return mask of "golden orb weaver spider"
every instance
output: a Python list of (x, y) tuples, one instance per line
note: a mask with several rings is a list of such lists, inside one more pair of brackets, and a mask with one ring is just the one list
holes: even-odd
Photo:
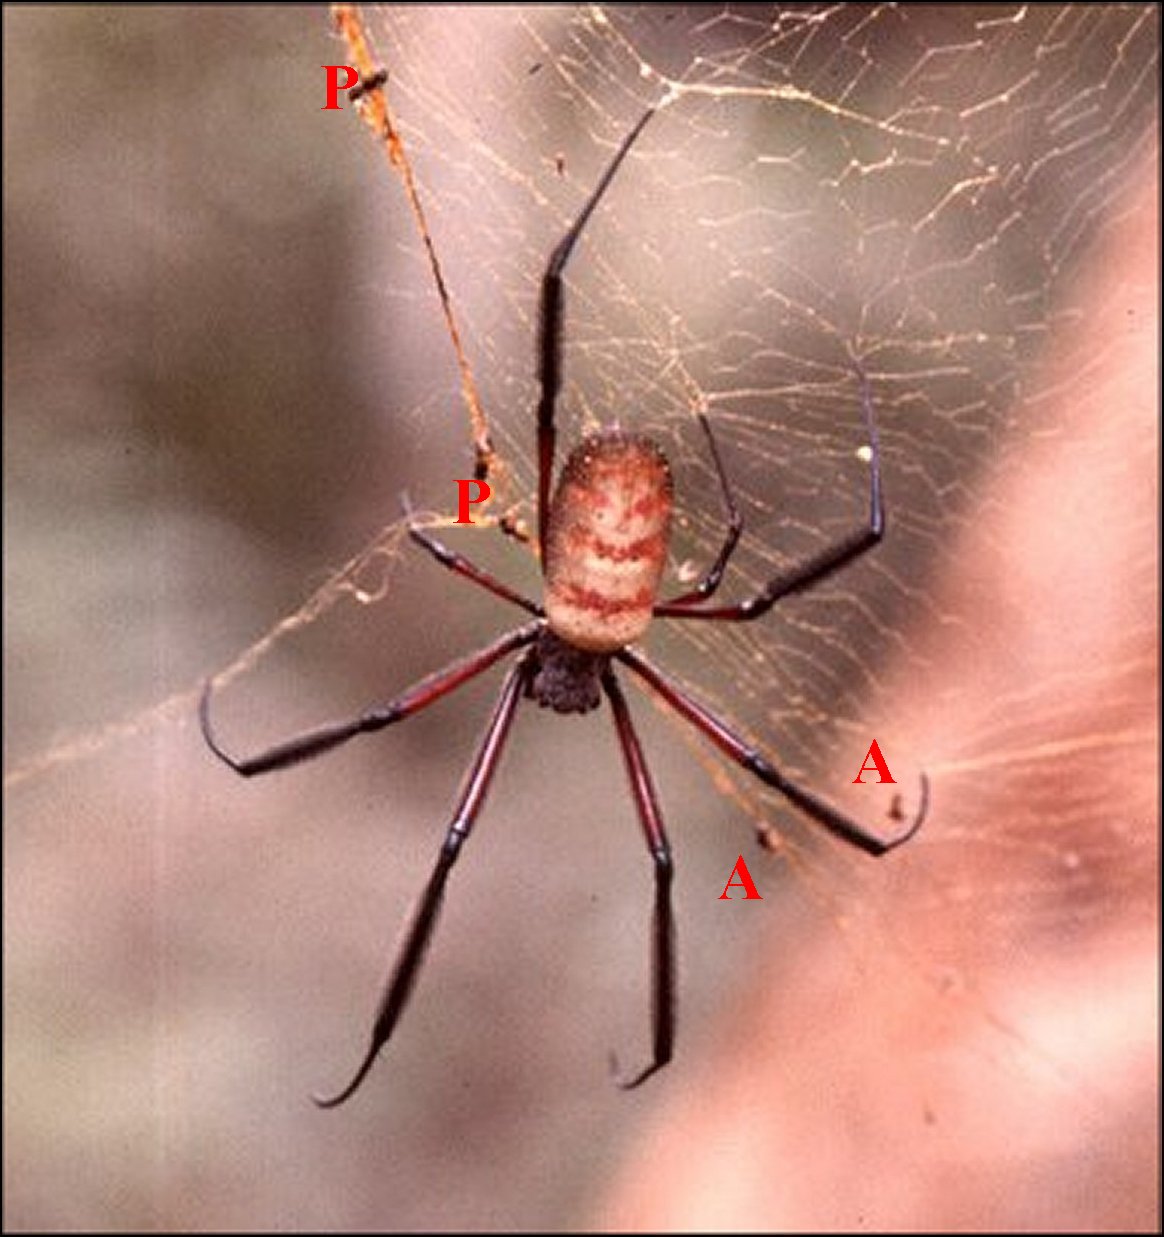
[(389, 702), (355, 718), (321, 727), (242, 760), (228, 754), (213, 735), (209, 714), (211, 684), (207, 682), (198, 708), (202, 732), (210, 749), (237, 773), (247, 777), (283, 769), (320, 755), (359, 735), (383, 729), (426, 708), (512, 653), (522, 653), (508, 673), (459, 798), (437, 860), (410, 924), (382, 997), (368, 1049), (350, 1082), (332, 1098), (314, 1098), (319, 1107), (334, 1108), (348, 1099), (363, 1082), (406, 1007), (436, 923), (449, 875), (483, 805), (522, 696), (560, 713), (585, 713), (609, 701), (638, 814), (654, 866), (655, 890), (652, 943), (652, 1059), (620, 1086), (635, 1088), (671, 1061), (675, 1028), (675, 966), (671, 852), (652, 779), (614, 670), (616, 662), (633, 672), (731, 759), (781, 794), (836, 836), (876, 857), (904, 844), (916, 833), (928, 811), (928, 780), (921, 774), (921, 802), (913, 821), (893, 838), (882, 839), (785, 775), (722, 720), (631, 647), (654, 618), (743, 622), (759, 618), (784, 597), (806, 590), (870, 550), (884, 535), (879, 445), (868, 378), (857, 362), (862, 414), (869, 437), (870, 509), (868, 524), (773, 579), (755, 596), (733, 604), (710, 606), (744, 528), (708, 419), (699, 413), (728, 516), (728, 530), (716, 559), (691, 590), (666, 601), (657, 600), (668, 544), (673, 495), (670, 469), (664, 453), (648, 437), (611, 427), (586, 436), (567, 458), (551, 500), (555, 443), (555, 405), (561, 382), (564, 271), (581, 233), (655, 109), (645, 112), (623, 141), (572, 226), (551, 253), (542, 278), (538, 341), (537, 524), (545, 585), (543, 604), (525, 598), (415, 525), (405, 497), (411, 539), (445, 567), (534, 615), (532, 621), (500, 637), (484, 648), (428, 676)]

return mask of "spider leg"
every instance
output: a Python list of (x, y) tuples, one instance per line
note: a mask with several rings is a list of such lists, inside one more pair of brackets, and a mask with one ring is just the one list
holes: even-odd
[(446, 881), (462, 845), (467, 838), (484, 803), (491, 780), (496, 771), (527, 676), (529, 657), (528, 653), (509, 671), (483, 739), (471, 766), (433, 871), (412, 917), (377, 1013), (368, 1050), (350, 1082), (333, 1097), (311, 1097), (320, 1108), (334, 1108), (346, 1101), (358, 1088), (370, 1070), (381, 1049), (390, 1038), (407, 1003), (429, 944), (442, 902)]
[(790, 570), (775, 577), (754, 597), (735, 604), (701, 609), (684, 605), (685, 598), (657, 605), (653, 613), (659, 617), (736, 621), (752, 620), (764, 614), (782, 597), (806, 590), (860, 556), (877, 544), (884, 535), (885, 521), (880, 472), (880, 448), (867, 374), (859, 365), (854, 365), (860, 382), (862, 415), (869, 437), (870, 453), (870, 511), (868, 526), (850, 534)]
[(925, 819), (929, 804), (929, 783), (926, 775), (921, 773), (921, 799), (918, 811), (912, 822), (897, 836), (885, 839), (879, 837), (816, 795), (791, 780), (733, 731), (725, 723), (660, 670), (629, 649), (623, 649), (615, 656), (642, 678), (677, 711), (741, 766), (784, 795), (794, 804), (836, 836), (873, 856), (878, 857), (904, 844), (914, 836)]
[[(742, 533), (743, 521), (735, 501), (733, 492), (721, 459), (709, 420), (701, 410), (698, 416), (706, 435), (717, 474), (728, 519), (728, 530), (723, 544), (715, 561), (691, 591), (667, 600), (663, 606), (685, 606), (712, 596), (719, 586), (729, 561)], [(652, 613), (658, 615), (661, 607), (657, 604)]]
[(408, 532), (411, 539), (445, 567), (477, 584), (505, 600), (517, 605), (538, 616), (544, 615), (542, 607), (513, 590), (464, 556), (450, 549), (413, 522), (413, 510), (407, 493), (403, 493), (400, 500), (408, 522)]
[(577, 240), (610, 184), (623, 160), (656, 109), (652, 108), (646, 111), (623, 141), (574, 223), (553, 250), (542, 278), (538, 338), (538, 375), (541, 391), (537, 413), (538, 492), (538, 532), (540, 549), (545, 550), (556, 435), (554, 424), (555, 402), (561, 383), (563, 296), (562, 274)]
[(484, 671), (511, 652), (533, 642), (544, 625), (539, 621), (530, 623), (503, 636), (484, 648), (424, 678), (387, 704), (369, 711), (351, 720), (329, 724), (281, 743), (252, 757), (239, 759), (226, 752), (215, 738), (210, 723), (209, 710), (213, 681), (207, 680), (199, 705), (199, 718), (203, 736), (211, 750), (237, 773), (247, 777), (289, 767), (323, 754), (359, 734), (376, 731), (414, 714)]
[(636, 1087), (671, 1061), (675, 1026), (674, 973), (674, 925), (671, 904), (673, 869), (670, 849), (652, 780), (621, 689), (609, 667), (603, 675), (603, 686), (610, 702), (637, 810), (654, 866), (655, 880), (655, 901), (653, 923), (652, 972), (653, 1007), (653, 1061), (629, 1080), (618, 1083), (626, 1090)]

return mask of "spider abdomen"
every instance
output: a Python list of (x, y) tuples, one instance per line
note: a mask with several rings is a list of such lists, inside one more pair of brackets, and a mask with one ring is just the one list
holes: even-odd
[(564, 465), (550, 509), (545, 557), (545, 610), (549, 628), (566, 643), (591, 652), (614, 652), (640, 637), (650, 621), (666, 557), (674, 490), (669, 465), (660, 448), (650, 438), (617, 430), (605, 430), (583, 439)]

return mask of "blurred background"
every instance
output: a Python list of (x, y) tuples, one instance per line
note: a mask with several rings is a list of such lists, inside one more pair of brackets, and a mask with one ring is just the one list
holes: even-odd
[[(193, 718), (201, 680), (216, 675), (219, 737), (240, 754), (367, 707), (520, 621), (519, 614), (400, 546), (397, 494), (446, 514), (473, 459), (459, 377), (429, 267), (399, 180), (352, 109), (324, 112), (324, 66), (351, 60), (324, 7), (5, 7), (4, 20), (5, 642), (5, 1225), (13, 1230), (691, 1227), (1150, 1228), (1157, 1222), (1158, 860), (1157, 9), (1143, 4), (1063, 7), (415, 7), (365, 10), (514, 502), (529, 519), (536, 289), (545, 258), (642, 108), (667, 96), (588, 230), (572, 269), (560, 441), (612, 419), (654, 434), (675, 462), (680, 507), (670, 579), (674, 591), (715, 554), (724, 519), (692, 410), (710, 413), (749, 526), (725, 594), (736, 596), (862, 520), (866, 481), (851, 355), (870, 372), (884, 446), (891, 535), (874, 555), (760, 625), (651, 632), (646, 648), (804, 781), (875, 826), (890, 829), (891, 789), (850, 783), (875, 735), (911, 812), (920, 768), (934, 781), (933, 815), (917, 842), (880, 864), (849, 854), (719, 762), (637, 690), (629, 693), (677, 851), (680, 1017), (676, 1062), (633, 1096), (608, 1085), (607, 1052), (631, 1063), (648, 1050), (650, 871), (608, 720), (520, 715), (488, 805), (456, 871), (434, 948), (397, 1036), (351, 1105), (319, 1114), (306, 1096), (338, 1086), (358, 1060), (402, 918), (426, 878), (500, 675), (495, 672), (405, 725), (288, 773), (243, 782), (208, 755)], [(483, 527), (448, 539), (523, 589), (538, 590), (535, 560)], [(716, 900), (742, 852), (765, 900)]]

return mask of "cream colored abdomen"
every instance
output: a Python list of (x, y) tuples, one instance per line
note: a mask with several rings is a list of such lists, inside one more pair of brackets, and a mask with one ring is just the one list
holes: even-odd
[(583, 440), (565, 463), (551, 506), (545, 556), (545, 608), (549, 627), (562, 639), (582, 650), (610, 653), (641, 637), (650, 620), (665, 562), (672, 504), (672, 483), (668, 463), (657, 445), (644, 437), (610, 429)]

